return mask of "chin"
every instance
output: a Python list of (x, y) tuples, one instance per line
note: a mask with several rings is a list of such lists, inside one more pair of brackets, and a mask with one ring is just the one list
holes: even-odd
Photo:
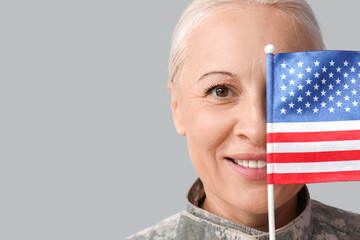
[[(267, 185), (266, 181), (250, 181), (246, 180), (246, 181), (228, 185), (222, 188), (222, 191), (219, 191), (220, 195), (222, 195), (224, 201), (231, 205), (233, 209), (255, 214), (265, 214), (268, 212), (267, 199)], [(217, 189), (221, 189), (220, 185)]]
[(253, 214), (257, 214), (261, 215), (263, 214), (267, 214), (268, 210), (267, 199), (267, 194), (260, 194), (256, 195), (250, 195), (244, 199), (243, 197), (241, 201), (237, 201), (231, 200), (232, 204), (233, 205), (235, 209), (237, 209)]

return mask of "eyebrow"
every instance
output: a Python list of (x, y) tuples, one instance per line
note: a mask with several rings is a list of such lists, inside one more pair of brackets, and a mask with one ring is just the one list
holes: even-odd
[(226, 75), (231, 77), (235, 77), (236, 75), (226, 71), (213, 71), (206, 73), (199, 78), (198, 81), (199, 81), (206, 77), (207, 76), (211, 75), (218, 74)]

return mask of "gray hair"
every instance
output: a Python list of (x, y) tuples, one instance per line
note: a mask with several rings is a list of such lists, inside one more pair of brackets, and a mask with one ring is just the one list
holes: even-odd
[(305, 27), (308, 31), (316, 50), (324, 50), (325, 48), (320, 28), (318, 23), (311, 8), (305, 0), (194, 0), (186, 9), (180, 19), (174, 31), (172, 41), (169, 64), (169, 80), (172, 82), (176, 82), (179, 77), (185, 56), (184, 53), (191, 30), (192, 30), (198, 26), (214, 11), (222, 7), (236, 4), (239, 5), (252, 5), (273, 7), (287, 14), (295, 21)]

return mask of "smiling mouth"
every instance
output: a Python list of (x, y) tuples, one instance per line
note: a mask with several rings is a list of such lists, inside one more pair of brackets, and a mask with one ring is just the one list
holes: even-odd
[(266, 168), (266, 161), (260, 160), (235, 160), (231, 158), (225, 158), (228, 160), (240, 166), (247, 168)]

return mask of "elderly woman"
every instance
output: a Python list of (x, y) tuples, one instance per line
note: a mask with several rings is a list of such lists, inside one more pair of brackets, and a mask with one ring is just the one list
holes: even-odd
[[(172, 97), (171, 104), (175, 126), (179, 134), (187, 137), (190, 156), (199, 177), (188, 193), (187, 211), (175, 215), (149, 228), (128, 238), (130, 239), (268, 239), (268, 232), (266, 158), (266, 69), (266, 56), (263, 49), (269, 43), (275, 45), (277, 52), (289, 52), (319, 50), (324, 49), (322, 37), (316, 20), (308, 4), (303, 0), (195, 0), (188, 7), (181, 18), (174, 32), (170, 61), (170, 78), (169, 87)], [(360, 216), (327, 206), (310, 199), (306, 185), (276, 185), (274, 190), (277, 239), (360, 239)]]

